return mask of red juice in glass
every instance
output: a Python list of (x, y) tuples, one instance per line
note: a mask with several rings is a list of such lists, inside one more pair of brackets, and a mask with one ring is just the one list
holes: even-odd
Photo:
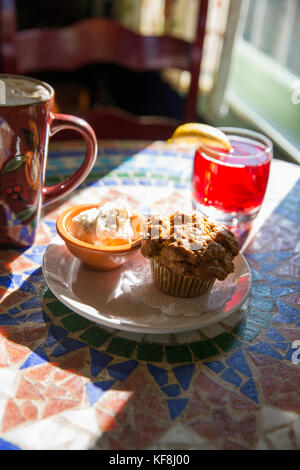
[(251, 221), (258, 213), (264, 198), (268, 181), (272, 156), (272, 143), (265, 137), (255, 132), (239, 129), (228, 129), (223, 129), (229, 138), (232, 148), (231, 152), (226, 152), (202, 145), (197, 149), (195, 155), (192, 182), (192, 193), (194, 206), (206, 215), (231, 227), (237, 226), (239, 222)]

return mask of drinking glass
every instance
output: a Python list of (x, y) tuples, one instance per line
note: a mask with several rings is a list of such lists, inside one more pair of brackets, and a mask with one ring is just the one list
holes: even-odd
[(213, 148), (200, 144), (195, 153), (192, 181), (192, 201), (194, 207), (208, 217), (225, 225), (236, 234), (241, 247), (245, 241), (252, 227), (252, 222), (257, 216), (263, 202), (268, 182), (271, 162), (273, 155), (273, 146), (271, 140), (259, 133), (245, 129), (233, 128), (221, 128), (230, 141), (233, 150), (226, 152), (219, 147)]

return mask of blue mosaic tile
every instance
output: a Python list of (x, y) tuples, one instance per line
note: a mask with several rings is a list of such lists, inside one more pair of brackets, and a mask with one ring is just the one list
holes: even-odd
[(278, 308), (279, 313), (280, 313), (288, 318), (293, 319), (294, 319), (294, 321), (300, 320), (300, 310), (293, 307), (279, 300), (278, 299), (276, 303)]
[(48, 348), (52, 347), (58, 343), (61, 339), (66, 337), (68, 334), (67, 330), (61, 327), (51, 324), (48, 331), (48, 334), (44, 342), (44, 346)]
[(172, 420), (174, 420), (182, 413), (186, 406), (188, 402), (188, 399), (184, 399), (182, 398), (180, 399), (168, 399), (167, 402), (170, 414)]
[(263, 341), (260, 342), (250, 347), (247, 347), (247, 350), (258, 353), (266, 355), (274, 358), (281, 359), (283, 358), (270, 344)]
[(194, 159), (194, 155), (192, 154), (185, 154), (181, 155), (181, 158), (189, 160), (193, 160)]
[(169, 181), (156, 180), (155, 182), (155, 186), (160, 186), (164, 187), (169, 185)]
[(294, 255), (294, 252), (283, 252), (277, 251), (276, 253), (275, 251), (275, 256), (276, 260), (280, 262), (281, 261), (283, 261), (289, 258)]
[(177, 189), (186, 189), (186, 185), (182, 183), (174, 183), (174, 187)]
[(35, 366), (48, 362), (48, 357), (45, 351), (42, 346), (39, 346), (36, 350), (32, 352), (28, 358), (25, 361), (20, 368), (20, 369), (24, 369), (26, 368)]
[(221, 378), (226, 381), (237, 387), (241, 384), (242, 380), (240, 376), (231, 368), (227, 369), (222, 373)]
[(0, 450), (20, 450), (22, 449), (18, 446), (8, 441), (1, 438), (0, 439)]
[(47, 247), (47, 245), (36, 245), (38, 246), (34, 246), (30, 251), (31, 252), (25, 252), (24, 255), (32, 261), (40, 265), (42, 264), (42, 263), (44, 252)]
[(295, 185), (289, 193), (286, 198), (284, 198), (281, 202), (276, 208), (274, 212), (296, 223), (300, 223), (300, 218), (299, 195), (299, 179)]
[(10, 276), (0, 276), (0, 284), (2, 287), (6, 287), (7, 288), (12, 287), (14, 283), (13, 282), (13, 281)]
[(135, 181), (133, 180), (128, 179), (124, 179), (120, 181), (121, 184), (127, 186), (133, 186), (135, 185)]
[(258, 403), (258, 396), (255, 384), (253, 379), (251, 379), (241, 386), (240, 388), (240, 392), (255, 402)]
[(9, 315), (4, 313), (0, 313), (0, 325), (17, 325), (19, 323), (19, 319), (18, 318), (12, 317)]
[(115, 382), (115, 380), (111, 380), (107, 381), (102, 381), (94, 383), (87, 383), (86, 386), (87, 395), (90, 406), (94, 405), (104, 393), (104, 392), (108, 390), (112, 387)]
[(249, 258), (260, 263), (268, 259), (272, 254), (272, 252), (264, 252), (262, 253), (253, 253), (247, 254), (247, 258)]
[(296, 322), (297, 320), (295, 318), (291, 318), (280, 314), (277, 314), (272, 317), (272, 321), (273, 323), (288, 324), (292, 324)]
[(38, 308), (40, 308), (42, 307), (42, 303), (40, 298), (37, 296), (35, 296), (31, 298), (24, 302), (20, 305), (23, 310)]
[(35, 312), (33, 313), (28, 315), (27, 319), (28, 321), (37, 322), (41, 322), (50, 323), (51, 321), (49, 317), (41, 310), (37, 312)]
[(271, 271), (277, 267), (278, 263), (271, 262), (269, 263), (264, 263), (262, 264), (260, 269), (263, 273)]
[[(278, 300), (277, 303), (279, 313), (280, 314), (273, 317), (273, 321), (281, 322), (282, 323), (294, 323), (300, 320), (300, 310), (297, 309), (293, 307)], [(283, 321), (281, 321), (281, 318), (283, 318)]]
[(205, 365), (214, 372), (219, 373), (225, 369), (225, 366), (219, 361), (211, 361), (209, 362), (204, 362), (204, 366)]
[(36, 266), (32, 268), (24, 271), (24, 274), (26, 274), (30, 276), (30, 281), (33, 282), (39, 282), (43, 276), (42, 270), (41, 266), (40, 268), (36, 268)]
[(181, 392), (179, 386), (176, 384), (172, 384), (165, 386), (160, 389), (168, 396), (171, 397), (175, 397), (179, 396)]
[(67, 337), (62, 340), (62, 342), (51, 352), (52, 356), (56, 357), (60, 357), (72, 351), (77, 350), (81, 348), (86, 347), (86, 344), (76, 340)]
[(283, 351), (284, 351), (288, 348), (290, 343), (284, 342), (275, 342), (277, 343), (272, 343), (272, 346), (277, 348)]
[(195, 364), (188, 364), (184, 365), (175, 367), (172, 369), (175, 375), (175, 376), (183, 390), (187, 390), (189, 388), (192, 377), (194, 372), (195, 366)]
[(56, 234), (56, 222), (54, 221), (47, 221), (45, 220), (44, 222), (48, 227), (52, 233)]
[(19, 308), (15, 307), (9, 310), (8, 309), (8, 313), (11, 315), (14, 315), (20, 313), (21, 310)]
[[(103, 181), (102, 179), (104, 185), (107, 186), (114, 186), (118, 185), (118, 182), (114, 180), (103, 179)], [(95, 182), (98, 184), (99, 184), (99, 182)], [(95, 185), (95, 184), (96, 183), (92, 184)]]
[(162, 386), (167, 384), (168, 382), (168, 373), (166, 370), (159, 367), (155, 366), (151, 364), (147, 364), (147, 367), (149, 371), (157, 383), (158, 385)]
[(269, 285), (267, 284), (265, 284), (253, 283), (251, 290), (251, 294), (255, 296), (267, 297), (271, 297), (271, 290)]
[(25, 313), (24, 315), (18, 316), (17, 319), (18, 323), (20, 324), (20, 323), (28, 321), (27, 315)]
[(230, 358), (226, 360), (226, 363), (234, 369), (238, 370), (240, 372), (248, 377), (251, 377), (252, 375), (251, 371), (246, 360), (244, 355), (241, 349), (238, 350), (232, 354)]
[(260, 281), (264, 280), (264, 278), (260, 272), (253, 268), (251, 268), (251, 273), (253, 281)]
[[(22, 282), (23, 278), (23, 276), (18, 274), (13, 274), (13, 273), (10, 275), (13, 282), (14, 287), (18, 287)], [(1, 285), (1, 280), (0, 283)]]
[(276, 330), (276, 329), (271, 326), (270, 326), (267, 331), (265, 336), (276, 341), (282, 341), (286, 339)]
[(281, 297), (281, 296), (296, 292), (299, 291), (295, 288), (289, 287), (285, 286), (287, 287), (273, 287), (271, 290), (273, 298), (274, 297)]
[(138, 362), (134, 360), (129, 360), (121, 363), (113, 364), (114, 365), (108, 367), (107, 369), (110, 375), (116, 379), (123, 381), (130, 375), (137, 366)]
[(29, 235), (29, 232), (26, 226), (24, 225), (23, 225), (20, 231), (19, 236), (19, 240), (26, 240)]
[(94, 377), (98, 375), (103, 369), (113, 358), (110, 356), (106, 354), (91, 348), (90, 350), (91, 362), (91, 375)]
[(24, 292), (27, 292), (36, 293), (35, 287), (34, 287), (32, 283), (26, 280), (19, 286), (19, 289)]
[(278, 277), (268, 274), (264, 274), (263, 278), (264, 277), (272, 286), (287, 286), (295, 284), (293, 283), (295, 282), (290, 280), (279, 278)]

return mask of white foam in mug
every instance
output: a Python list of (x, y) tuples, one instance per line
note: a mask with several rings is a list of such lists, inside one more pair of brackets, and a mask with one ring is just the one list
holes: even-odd
[(0, 81), (0, 105), (11, 106), (18, 106), (32, 104), (45, 101), (50, 97), (51, 93), (50, 86), (48, 89), (46, 84), (44, 85), (40, 82), (33, 79), (28, 79), (22, 76), (18, 77), (14, 76), (3, 76), (2, 74)]

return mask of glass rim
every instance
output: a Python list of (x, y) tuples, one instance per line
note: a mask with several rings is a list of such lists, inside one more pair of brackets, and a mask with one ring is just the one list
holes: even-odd
[(45, 82), (41, 80), (31, 77), (23, 75), (6, 73), (0, 73), (0, 81), (5, 78), (11, 78), (17, 80), (22, 80), (36, 83), (43, 86), (48, 92), (49, 96), (44, 98), (36, 99), (33, 98), (31, 102), (24, 104), (1, 104), (0, 102), (0, 108), (10, 108), (25, 107), (32, 106), (47, 102), (48, 101), (54, 96), (54, 90), (52, 86)]
[[(264, 154), (270, 155), (271, 159), (273, 152), (273, 144), (271, 140), (266, 136), (258, 132), (243, 128), (233, 127), (219, 127), (217, 128), (226, 134), (226, 135), (230, 134), (251, 139), (256, 140), (264, 144), (266, 148), (262, 151), (254, 155), (257, 158)], [(206, 145), (201, 143), (196, 150), (201, 151), (207, 154), (207, 157), (215, 161), (220, 164), (227, 164), (218, 159), (218, 157), (228, 157), (228, 152), (223, 152), (217, 149), (213, 149), (213, 150)], [(231, 165), (235, 165), (232, 162)], [(236, 155), (237, 157), (240, 155)]]

